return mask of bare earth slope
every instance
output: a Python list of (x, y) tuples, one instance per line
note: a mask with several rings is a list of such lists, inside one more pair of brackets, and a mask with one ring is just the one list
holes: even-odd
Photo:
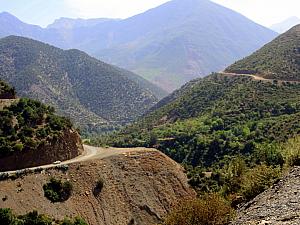
[(300, 206), (300, 167), (295, 167), (292, 171), (276, 184), (274, 186), (258, 196), (253, 200), (248, 203), (242, 208), (241, 208), (236, 221), (232, 222), (232, 225), (254, 225), (258, 224), (281, 225), (293, 225), (300, 224), (300, 214), (299, 210)]
[[(117, 154), (109, 155), (105, 158), (99, 158), (72, 164), (69, 167), (68, 171), (64, 173), (54, 169), (50, 169), (41, 173), (28, 175), (20, 179), (4, 181), (0, 182), (0, 197), (8, 196), (6, 201), (0, 200), (0, 207), (8, 207), (13, 209), (16, 213), (21, 214), (37, 208), (39, 212), (44, 213), (59, 219), (68, 216), (72, 217), (79, 215), (85, 219), (90, 225), (100, 225), (155, 224), (181, 200), (184, 198), (196, 197), (194, 191), (188, 186), (186, 177), (181, 166), (161, 153), (155, 150), (137, 149), (129, 152), (120, 151), (121, 154)], [(74, 189), (73, 193), (70, 199), (62, 203), (50, 203), (44, 196), (42, 187), (51, 177), (69, 179), (73, 183)], [(104, 181), (104, 186), (100, 194), (96, 196), (92, 193), (96, 183), (101, 177)]]

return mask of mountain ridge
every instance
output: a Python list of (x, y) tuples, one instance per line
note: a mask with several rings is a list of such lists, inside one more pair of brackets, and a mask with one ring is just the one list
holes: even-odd
[(128, 122), (140, 115), (157, 101), (157, 97), (152, 92), (158, 90), (155, 86), (130, 72), (107, 64), (93, 58), (81, 51), (77, 50), (64, 50), (30, 39), (21, 37), (11, 36), (6, 38), (0, 39), (0, 57), (1, 64), (0, 69), (1, 73), (0, 78), (14, 85), (19, 94), (23, 96), (39, 99), (46, 103), (53, 105), (59, 112), (70, 117), (81, 125), (94, 124), (102, 125), (117, 124)]
[(43, 41), (64, 49), (73, 48), (81, 49), (98, 58), (107, 62), (127, 69), (141, 75), (148, 80), (170, 92), (178, 88), (188, 81), (208, 74), (215, 71), (220, 71), (236, 60), (249, 54), (275, 37), (276, 33), (264, 27), (229, 9), (207, 0), (181, 1), (173, 0), (145, 12), (123, 20), (111, 20), (90, 26), (82, 27), (76, 27), (72, 29), (45, 29), (40, 35), (27, 35), (33, 38)]

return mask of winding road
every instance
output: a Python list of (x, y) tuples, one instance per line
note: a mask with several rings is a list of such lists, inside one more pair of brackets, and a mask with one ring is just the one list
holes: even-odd
[(35, 167), (12, 171), (0, 172), (0, 174), (2, 173), (13, 174), (17, 172), (26, 170), (29, 171), (33, 171), (37, 169), (47, 169), (52, 168), (63, 165), (67, 165), (80, 162), (83, 162), (96, 159), (102, 159), (107, 158), (109, 157), (123, 154), (124, 155), (130, 155), (130, 153), (137, 152), (154, 151), (154, 149), (140, 148), (106, 148), (96, 147), (85, 145), (83, 145), (84, 149), (84, 152), (79, 156), (75, 158), (65, 161), (62, 162), (58, 164), (53, 164), (55, 163)]
[(300, 81), (289, 80), (285, 80), (271, 79), (264, 78), (258, 75), (248, 74), (241, 74), (226, 72), (222, 71), (217, 74), (220, 74), (226, 76), (231, 76), (229, 77), (238, 76), (244, 76), (249, 77), (253, 79), (258, 81), (273, 82), (275, 81), (283, 83), (281, 82), (287, 82), (291, 83), (298, 84), (300, 83)]

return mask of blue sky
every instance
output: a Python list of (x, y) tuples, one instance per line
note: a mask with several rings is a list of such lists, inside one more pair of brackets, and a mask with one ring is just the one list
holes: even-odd
[[(0, 12), (6, 11), (16, 16), (25, 22), (45, 26), (51, 23), (56, 19), (62, 17), (79, 18), (99, 18), (103, 17), (118, 18), (126, 18), (142, 12), (168, 1), (169, 0), (0, 0)], [(300, 0), (212, 0), (241, 13), (251, 19), (263, 25), (268, 26), (281, 21), (289, 17), (294, 16), (300, 17)]]

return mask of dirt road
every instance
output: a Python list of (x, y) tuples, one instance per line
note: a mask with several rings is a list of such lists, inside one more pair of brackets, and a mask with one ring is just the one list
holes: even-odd
[(297, 84), (299, 84), (300, 82), (300, 81), (285, 80), (271, 79), (264, 78), (260, 76), (251, 74), (241, 74), (231, 73), (222, 71), (220, 72), (219, 73), (219, 74), (232, 77), (235, 76), (244, 76), (249, 77), (255, 80), (268, 82), (272, 82), (273, 83), (275, 81), (280, 82), (278, 83), (287, 82)]
[[(57, 164), (51, 164), (34, 167), (30, 168), (26, 168), (26, 171), (27, 170), (32, 171), (33, 171), (39, 168), (44, 169), (53, 168), (60, 165), (66, 165), (74, 163), (82, 162), (97, 159), (102, 159), (122, 154), (125, 155), (130, 155), (130, 153), (139, 152), (147, 152), (156, 151), (155, 149), (139, 148), (103, 148), (84, 145), (84, 150), (83, 154), (73, 159), (68, 160)], [(22, 170), (11, 171), (3, 172), (1, 173), (5, 173), (12, 174), (24, 170), (23, 168)]]

